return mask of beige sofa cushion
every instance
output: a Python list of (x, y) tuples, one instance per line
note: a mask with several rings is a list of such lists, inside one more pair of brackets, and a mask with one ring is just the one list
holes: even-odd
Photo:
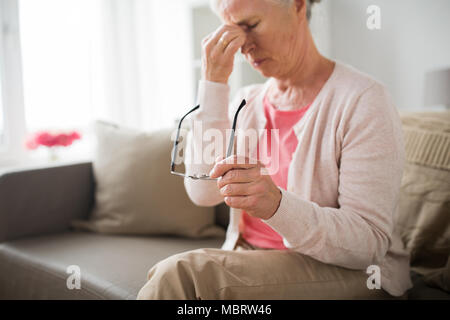
[[(438, 280), (449, 279), (444, 274), (450, 251), (450, 112), (431, 112), (427, 113), (401, 113), (406, 149), (406, 163), (403, 177), (399, 202), (399, 213), (396, 226), (406, 247), (411, 252), (411, 266), (413, 270), (422, 274), (433, 274), (433, 278)], [(441, 282), (441, 288), (448, 288), (450, 284)]]
[(93, 163), (94, 176), (96, 182), (95, 205), (89, 221), (76, 221), (72, 223), (75, 228), (103, 233), (145, 235), (175, 235), (196, 238), (202, 237), (223, 236), (225, 230), (215, 225), (214, 207), (199, 207), (193, 204), (188, 197), (185, 190), (182, 177), (171, 175), (170, 170), (171, 150), (172, 146), (171, 135), (175, 129), (166, 129), (151, 133), (147, 133), (102, 122), (96, 122), (95, 127), (97, 141), (96, 152)]
[[(224, 238), (192, 239), (169, 237), (120, 236), (77, 232), (66, 232), (22, 239), (0, 244), (0, 300), (7, 299), (35, 299), (39, 300), (58, 299), (72, 300), (89, 299), (135, 299), (139, 291), (147, 281), (147, 274), (150, 268), (160, 261), (172, 255), (200, 248), (220, 248)], [(66, 271), (71, 264), (80, 267), (81, 277), (81, 289), (68, 290), (66, 283), (70, 274)]]
[(430, 286), (439, 288), (445, 291), (450, 293), (450, 257), (448, 257), (447, 264), (442, 268), (440, 268), (436, 270), (432, 270), (427, 273), (424, 279), (425, 283)]

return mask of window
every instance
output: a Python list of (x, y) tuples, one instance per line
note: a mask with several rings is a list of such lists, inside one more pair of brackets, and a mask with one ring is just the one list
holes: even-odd
[[(41, 148), (29, 153), (24, 147), (26, 135), (39, 130), (79, 130), (84, 138), (69, 149), (78, 149), (70, 154), (66, 159), (79, 159), (92, 143), (86, 139), (93, 137), (90, 125), (96, 118), (146, 130), (156, 130), (173, 125), (176, 118), (192, 104), (191, 75), (191, 57), (184, 52), (190, 52), (191, 46), (188, 14), (184, 2), (93, 0), (0, 0), (0, 75), (3, 81), (3, 106), (0, 110), (0, 141), (5, 141), (6, 149), (0, 149), (0, 164), (43, 160), (47, 150)], [(80, 146), (87, 141), (89, 146)]]
[[(164, 124), (172, 124), (178, 110), (187, 104), (186, 93), (173, 95), (171, 83), (183, 78), (184, 73), (177, 64), (180, 59), (173, 55), (181, 50), (168, 47), (166, 40), (180, 34), (170, 35), (183, 28), (179, 25), (173, 30), (178, 14), (176, 8), (165, 14), (158, 10), (170, 6), (159, 1), (68, 0), (19, 0), (26, 123), (29, 130), (48, 129), (55, 127), (73, 128), (85, 127), (93, 120), (98, 119), (117, 122), (123, 125), (149, 130), (159, 129)], [(168, 29), (163, 25), (156, 31), (155, 18), (167, 20)], [(176, 86), (178, 91), (183, 90), (185, 82)]]
[[(4, 38), (3, 34), (5, 30), (3, 19), (1, 12), (0, 13), (0, 152), (6, 149), (6, 142), (5, 135), (4, 120), (5, 118), (4, 113), (4, 109), (3, 104), (4, 106), (3, 98), (4, 96), (3, 89), (4, 67), (4, 53), (3, 46)], [(3, 3), (0, 3), (0, 8), (2, 12), (4, 10)]]
[(4, 130), (4, 119), (3, 112), (4, 114), (3, 106), (3, 102), (2, 85), (0, 80), (0, 148), (1, 148), (5, 145)]
[(95, 105), (102, 104), (99, 100), (99, 91), (93, 90), (103, 82), (97, 80), (98, 73), (96, 68), (100, 66), (98, 62), (99, 51), (95, 40), (100, 29), (98, 22), (100, 1), (94, 0), (19, 0), (19, 14), (23, 71), (24, 95), (26, 122), (28, 130), (33, 131), (44, 129), (62, 129), (67, 130), (86, 126), (95, 116)]
[(17, 1), (13, 0), (0, 0), (0, 166), (6, 165), (7, 166), (17, 162), (24, 154), (22, 145), (25, 134), (25, 130), (23, 110), (21, 68), (19, 39)]

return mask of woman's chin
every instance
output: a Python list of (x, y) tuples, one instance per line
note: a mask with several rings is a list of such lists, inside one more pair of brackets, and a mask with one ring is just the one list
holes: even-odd
[(268, 78), (272, 76), (272, 72), (271, 72), (270, 68), (269, 68), (265, 66), (259, 66), (257, 67), (253, 66), (253, 70), (254, 69), (260, 73), (263, 76), (267, 78)]

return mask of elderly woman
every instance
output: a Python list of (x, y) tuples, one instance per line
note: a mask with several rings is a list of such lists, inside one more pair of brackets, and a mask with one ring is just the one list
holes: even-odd
[[(186, 171), (194, 173), (208, 173), (219, 180), (199, 180), (185, 179), (185, 187), (193, 202), (201, 206), (212, 206), (225, 202), (230, 208), (230, 221), (222, 249), (198, 249), (175, 255), (158, 263), (148, 272), (148, 281), (139, 293), (138, 299), (371, 299), (404, 298), (411, 285), (409, 274), (409, 258), (393, 228), (405, 158), (401, 124), (397, 111), (383, 85), (366, 75), (341, 62), (328, 59), (319, 53), (307, 25), (313, 0), (217, 0), (214, 5), (224, 24), (203, 40), (202, 76), (198, 96), (200, 107), (192, 116), (192, 121), (201, 121), (204, 131), (212, 129), (229, 132), (236, 109), (243, 98), (248, 102), (238, 116), (238, 129), (278, 129), (277, 139), (271, 139), (270, 150), (275, 150), (278, 162), (271, 174), (264, 174), (264, 164), (252, 148), (251, 155), (235, 155), (225, 159), (225, 150), (219, 150), (223, 156), (212, 163), (186, 163)], [(251, 65), (268, 79), (265, 84), (248, 86), (240, 91), (230, 105), (228, 80), (232, 72), (234, 55), (239, 49)], [(194, 132), (188, 141), (187, 154), (202, 154), (202, 136)], [(269, 142), (260, 137), (258, 147)]]

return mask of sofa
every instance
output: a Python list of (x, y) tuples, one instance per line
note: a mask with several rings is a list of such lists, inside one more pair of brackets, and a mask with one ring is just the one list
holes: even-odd
[[(97, 183), (95, 175), (95, 167), (91, 161), (86, 162), (59, 164), (45, 167), (8, 170), (0, 174), (0, 299), (135, 299), (140, 288), (144, 285), (149, 268), (163, 259), (177, 253), (198, 248), (220, 248), (224, 240), (224, 236), (216, 236), (196, 238), (172, 235), (116, 234), (109, 232), (96, 232), (74, 228), (73, 220), (88, 220), (96, 201)], [(431, 284), (424, 269), (413, 267), (411, 273), (414, 286), (408, 293), (409, 299), (450, 299), (450, 293), (441, 287)], [(228, 208), (224, 203), (213, 208), (215, 224), (224, 230), (228, 223)], [(420, 119), (427, 118), (421, 115), (402, 114), (405, 126), (427, 130)], [(404, 222), (399, 229), (406, 246), (414, 246), (417, 242)], [(68, 282), (73, 271), (73, 264), (81, 270), (81, 288), (69, 287)], [(449, 239), (443, 239), (444, 251), (439, 251), (441, 255), (447, 253)], [(448, 197), (444, 202), (443, 206), (450, 209)], [(434, 268), (445, 268), (441, 260)], [(169, 170), (168, 165), (157, 169), (165, 172)], [(443, 119), (440, 115), (433, 119)], [(416, 223), (410, 219), (408, 223)]]

